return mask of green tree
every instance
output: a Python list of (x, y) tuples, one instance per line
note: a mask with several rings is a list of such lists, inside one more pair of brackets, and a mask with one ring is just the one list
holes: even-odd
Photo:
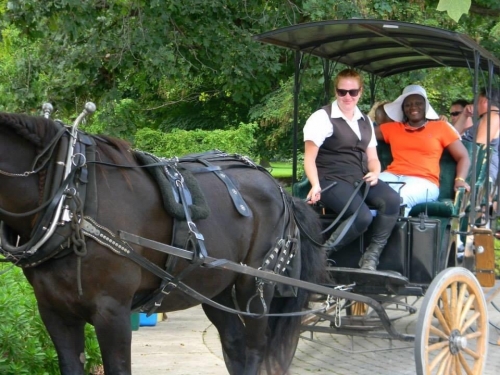
[[(467, 33), (500, 56), (498, 15), (500, 11), (496, 0), (473, 0), (469, 13), (456, 22), (445, 12), (437, 11), (438, 0), (300, 0), (296, 1), (266, 0), (171, 0), (167, 1), (119, 0), (56, 0), (46, 1), (20, 0), (0, 0), (1, 25), (0, 64), (0, 110), (36, 112), (44, 101), (50, 101), (55, 105), (57, 117), (70, 121), (89, 99), (97, 103), (98, 112), (90, 122), (89, 129), (119, 136), (134, 141), (134, 132), (145, 127), (168, 132), (177, 129), (228, 129), (242, 123), (256, 121), (262, 126), (257, 134), (262, 152), (279, 155), (291, 152), (290, 137), (292, 106), (290, 91), (293, 66), (293, 52), (260, 44), (251, 39), (253, 35), (276, 28), (306, 22), (337, 18), (363, 17), (409, 21)], [(321, 69), (311, 69), (303, 85), (304, 112), (315, 108), (323, 101)], [(380, 84), (379, 96), (391, 99), (402, 84), (389, 79)], [(426, 80), (420, 72), (400, 78), (409, 81)], [(426, 75), (443, 82), (447, 73)], [(368, 102), (362, 102), (363, 110), (370, 106)], [(445, 88), (447, 98), (453, 95)]]

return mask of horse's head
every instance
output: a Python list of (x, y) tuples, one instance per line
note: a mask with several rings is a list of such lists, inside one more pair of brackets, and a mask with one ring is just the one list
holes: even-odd
[[(37, 173), (28, 173), (34, 170), (41, 161), (36, 158), (50, 143), (62, 125), (42, 117), (34, 117), (18, 114), (0, 113), (0, 208), (7, 211), (17, 213), (26, 212), (35, 208), (40, 202), (46, 171), (44, 167)], [(4, 213), (0, 213), (0, 219), (8, 224), (20, 234), (29, 233), (32, 218), (16, 218), (10, 217)]]

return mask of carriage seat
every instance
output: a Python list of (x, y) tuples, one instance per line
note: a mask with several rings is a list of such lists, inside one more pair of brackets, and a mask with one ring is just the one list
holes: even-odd
[[(417, 204), (410, 211), (409, 216), (416, 217), (421, 213), (427, 212), (427, 215), (431, 217), (450, 217), (457, 216), (465, 210), (462, 206), (465, 195), (465, 191), (461, 189), (455, 194), (454, 187), (454, 183), (456, 168), (456, 162), (448, 151), (445, 150), (440, 160), (440, 193), (437, 201)], [(481, 144), (477, 149), (476, 178), (475, 188), (476, 190), (476, 197), (484, 198), (486, 187), (486, 177), (488, 165), (487, 159), (486, 146)], [(382, 141), (378, 141), (377, 150), (382, 169), (383, 171), (392, 161), (392, 156), (389, 144)], [(292, 190), (293, 195), (300, 198), (305, 199), (311, 187), (307, 177), (304, 176), (301, 180), (293, 185)], [(473, 147), (473, 143), (468, 141), (462, 141), (467, 150), (470, 158), (472, 161)], [(470, 185), (471, 179), (471, 171), (466, 180)]]
[[(437, 201), (417, 204), (410, 211), (409, 216), (418, 217), (420, 213), (427, 213), (428, 216), (435, 217), (447, 217), (458, 216), (463, 210), (462, 204), (464, 199), (465, 192), (462, 188), (456, 195), (454, 189), (454, 183), (456, 172), (456, 162), (448, 151), (445, 150), (440, 160), (440, 193)], [(483, 194), (485, 189), (486, 171), (488, 165), (486, 155), (486, 145), (479, 145), (477, 152), (476, 177), (476, 196)], [(389, 144), (379, 140), (377, 150), (383, 171), (392, 161), (392, 157)], [(463, 140), (462, 142), (466, 148), (472, 161), (473, 146), (472, 142)], [(466, 180), (470, 185), (471, 179), (470, 172)]]

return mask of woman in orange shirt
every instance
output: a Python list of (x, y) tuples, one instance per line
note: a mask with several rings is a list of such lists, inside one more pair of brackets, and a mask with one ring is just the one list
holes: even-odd
[[(455, 129), (448, 123), (444, 121), (438, 121), (439, 117), (430, 105), (425, 90), (419, 85), (410, 85), (405, 88), (402, 94), (394, 102), (386, 104), (384, 108), (389, 117), (397, 121), (384, 124), (375, 128), (376, 138), (390, 144), (393, 161), (378, 178), (388, 183), (396, 190), (400, 192), (402, 204), (406, 205), (405, 210), (405, 216), (409, 213), (412, 207), (419, 203), (438, 200), (439, 192), (439, 162), (444, 149), (448, 150), (457, 163), (455, 183), (455, 190), (461, 186), (470, 189), (465, 180), (470, 166), (470, 162), (467, 151)], [(399, 184), (390, 184), (392, 182), (404, 183), (403, 187)]]

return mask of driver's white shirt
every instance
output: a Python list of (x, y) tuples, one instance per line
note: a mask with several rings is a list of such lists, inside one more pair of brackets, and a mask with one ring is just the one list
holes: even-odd
[[(330, 137), (333, 133), (333, 126), (326, 111), (321, 109), (313, 113), (307, 120), (303, 130), (304, 137), (304, 141), (310, 141), (314, 142), (316, 146), (320, 147), (326, 138)], [(359, 119), (363, 119), (363, 115), (357, 106), (356, 108), (352, 120), (347, 119), (340, 109), (336, 100), (331, 105), (331, 118), (343, 118), (349, 126), (361, 141), (361, 136), (358, 121)], [(372, 129), (372, 137), (367, 147), (376, 147), (377, 143), (372, 121), (366, 115)]]

